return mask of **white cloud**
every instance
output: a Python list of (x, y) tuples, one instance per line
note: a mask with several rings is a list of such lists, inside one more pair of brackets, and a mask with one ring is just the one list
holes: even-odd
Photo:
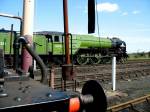
[(134, 14), (135, 15), (140, 13), (140, 11), (139, 10), (135, 10), (129, 13), (127, 12), (122, 12), (121, 16), (122, 14), (122, 16), (126, 16), (130, 14)]
[(127, 16), (128, 14), (128, 12), (124, 12), (123, 11), (122, 16)]
[(141, 12), (139, 10), (136, 10), (132, 11), (132, 14), (139, 14)]
[(118, 4), (112, 3), (106, 2), (108, 3), (103, 3), (97, 4), (97, 10), (101, 12), (114, 12), (118, 10), (119, 8)]

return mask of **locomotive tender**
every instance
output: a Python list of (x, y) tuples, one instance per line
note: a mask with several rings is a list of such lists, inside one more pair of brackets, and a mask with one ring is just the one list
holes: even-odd
[[(95, 64), (104, 63), (108, 61), (112, 56), (116, 56), (118, 62), (121, 61), (125, 60), (127, 56), (126, 49), (126, 43), (118, 38), (99, 38), (95, 36), (91, 35), (82, 35), (72, 34), (74, 35), (70, 35), (70, 46), (69, 44), (70, 51), (70, 55), (72, 62), (72, 63), (77, 64), (83, 65), (88, 64)], [(62, 32), (57, 32), (43, 31), (41, 32), (35, 32), (33, 38), (34, 48), (38, 55), (42, 58), (45, 63), (53, 62), (58, 64), (63, 63), (65, 55), (65, 50), (64, 37)], [(1, 30), (0, 33), (0, 48), (4, 49), (5, 58), (9, 57), (13, 55), (13, 44), (16, 37), (17, 39), (17, 34), (15, 31)]]

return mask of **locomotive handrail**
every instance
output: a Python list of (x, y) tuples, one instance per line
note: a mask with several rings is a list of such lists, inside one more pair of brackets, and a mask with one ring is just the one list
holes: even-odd
[[(63, 38), (65, 35), (69, 35), (71, 38), (71, 55), (72, 65), (73, 63), (73, 59), (72, 46), (72, 34), (71, 33), (65, 34), (65, 32), (62, 36), (62, 46), (63, 44)], [(62, 48), (62, 49), (64, 53), (63, 45)]]
[(35, 45), (42, 46), (42, 45), (36, 42), (35, 43), (34, 41)]
[(24, 35), (26, 36), (19, 37), (17, 41), (17, 43), (22, 43), (22, 44), (30, 54), (37, 62), (39, 65), (41, 69), (42, 76), (41, 81), (41, 83), (46, 84), (47, 84), (47, 72), (46, 67), (42, 60), (38, 55), (32, 48), (33, 48), (31, 44), (30, 44), (26, 38), (30, 36), (31, 35)]
[(71, 55), (72, 65), (73, 63), (73, 59), (72, 46), (72, 34), (71, 33), (67, 34), (71, 36)]

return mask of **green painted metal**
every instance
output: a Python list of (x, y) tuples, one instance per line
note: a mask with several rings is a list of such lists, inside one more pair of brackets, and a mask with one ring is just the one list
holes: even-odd
[(102, 38), (101, 36), (101, 38), (90, 35), (78, 35), (77, 37), (79, 41), (80, 39), (81, 43), (80, 48), (111, 48), (112, 46), (112, 41), (108, 38)]
[[(5, 54), (10, 54), (10, 33), (4, 33), (6, 32), (2, 33), (4, 32), (0, 32), (0, 48), (3, 49)], [(13, 49), (12, 48), (11, 55), (13, 53)], [(11, 43), (12, 45), (13, 47), (13, 42)], [(14, 36), (13, 35), (13, 37), (14, 37)], [(12, 38), (12, 40), (13, 40), (13, 39)]]
[[(35, 45), (36, 52), (40, 55), (48, 55), (51, 51), (53, 55), (61, 55), (65, 54), (65, 48), (64, 41), (62, 44), (62, 35), (58, 35), (54, 34), (52, 36), (52, 40), (54, 41), (49, 41), (48, 38), (47, 39), (45, 35), (40, 35), (38, 34), (33, 36), (33, 42), (37, 43)], [(73, 55), (77, 53), (79, 49), (94, 48), (111, 48), (112, 46), (112, 41), (108, 38), (99, 38), (95, 36), (91, 35), (73, 35), (72, 40), (72, 51)], [(9, 54), (10, 50), (10, 33), (7, 32), (7, 33), (0, 32), (0, 48), (5, 48), (5, 54)], [(59, 36), (59, 41), (55, 41), (54, 37)], [(71, 44), (69, 45), (70, 51), (71, 54)], [(71, 40), (68, 42), (71, 43)], [(12, 52), (13, 54), (13, 49)], [(12, 40), (14, 40), (13, 38)]]
[(47, 54), (48, 50), (47, 52), (47, 46), (46, 48), (47, 44), (48, 46), (47, 41), (44, 35), (34, 35), (33, 37), (33, 41), (35, 44), (35, 51), (40, 55), (44, 54), (43, 55)]

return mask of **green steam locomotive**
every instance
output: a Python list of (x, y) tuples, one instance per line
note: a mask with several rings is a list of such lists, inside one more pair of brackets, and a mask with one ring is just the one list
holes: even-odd
[[(118, 38), (99, 38), (95, 36), (91, 35), (82, 35), (72, 34), (74, 35), (70, 35), (70, 46), (69, 44), (70, 52), (70, 56), (72, 63), (77, 64), (83, 65), (88, 64), (94, 64), (105, 63), (109, 61), (112, 56), (116, 56), (118, 62), (122, 62), (122, 61), (126, 60), (127, 56), (126, 49), (126, 43)], [(33, 40), (33, 45), (35, 50), (38, 54), (43, 60), (46, 64), (49, 63), (61, 64), (64, 63), (65, 55), (65, 47), (64, 40), (65, 40), (62, 32), (58, 32), (42, 31), (43, 32), (38, 32), (34, 33)], [(17, 34), (15, 31), (1, 30), (0, 33), (0, 49), (1, 47), (4, 51), (5, 57), (6, 58), (12, 57), (14, 52), (13, 48), (13, 44), (16, 37), (17, 39)]]

